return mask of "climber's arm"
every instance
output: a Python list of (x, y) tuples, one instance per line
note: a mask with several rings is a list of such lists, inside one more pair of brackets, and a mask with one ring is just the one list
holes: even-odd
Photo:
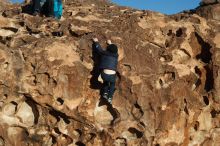
[(103, 54), (104, 52), (104, 51), (99, 43), (97, 38), (93, 38), (93, 46), (92, 46), (94, 51), (100, 54)]

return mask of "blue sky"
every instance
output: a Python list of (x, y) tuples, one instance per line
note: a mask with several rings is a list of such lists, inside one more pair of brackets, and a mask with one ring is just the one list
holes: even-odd
[(18, 3), (25, 1), (23, 0), (9, 0), (15, 3), (17, 2)]
[(111, 1), (120, 5), (128, 6), (139, 9), (142, 9), (155, 11), (167, 14), (172, 14), (180, 12), (184, 10), (187, 10), (196, 8), (199, 4), (201, 0), (113, 0)]
[[(124, 6), (128, 6), (139, 9), (142, 9), (155, 11), (167, 14), (172, 14), (180, 12), (184, 10), (187, 10), (195, 8), (200, 4), (198, 3), (202, 0), (112, 0), (112, 2), (113, 2), (120, 5)], [(10, 0), (13, 2), (21, 2), (24, 0)]]

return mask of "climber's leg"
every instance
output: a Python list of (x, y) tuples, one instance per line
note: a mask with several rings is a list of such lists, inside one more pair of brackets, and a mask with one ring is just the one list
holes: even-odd
[(33, 15), (36, 15), (40, 13), (40, 0), (33, 0)]
[(108, 87), (109, 87), (108, 94), (108, 102), (111, 103), (112, 103), (112, 99), (115, 91), (115, 87), (116, 75), (109, 75), (110, 77), (110, 81)]

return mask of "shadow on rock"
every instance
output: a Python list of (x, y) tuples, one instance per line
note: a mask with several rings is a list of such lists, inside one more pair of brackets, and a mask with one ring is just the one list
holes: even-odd
[(120, 121), (120, 114), (116, 108), (112, 108), (114, 107), (104, 99), (102, 98), (100, 98), (100, 101), (98, 106), (100, 106), (98, 107), (106, 105), (107, 107), (108, 112), (110, 112), (111, 116), (112, 114), (113, 120), (111, 122), (111, 126), (113, 126)]
[(91, 72), (92, 78), (90, 80), (90, 88), (95, 89), (101, 89), (102, 85), (102, 83), (98, 81), (98, 78), (101, 72), (99, 68), (100, 56), (100, 55), (95, 52), (94, 49), (95, 46), (92, 46), (93, 49), (92, 54), (93, 66), (93, 70)]

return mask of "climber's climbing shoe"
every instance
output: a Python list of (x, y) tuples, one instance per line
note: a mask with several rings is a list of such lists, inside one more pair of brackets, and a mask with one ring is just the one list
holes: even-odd
[(109, 104), (112, 104), (112, 98), (108, 98), (107, 100)]
[(106, 93), (104, 93), (102, 97), (107, 100), (108, 100), (108, 94)]

